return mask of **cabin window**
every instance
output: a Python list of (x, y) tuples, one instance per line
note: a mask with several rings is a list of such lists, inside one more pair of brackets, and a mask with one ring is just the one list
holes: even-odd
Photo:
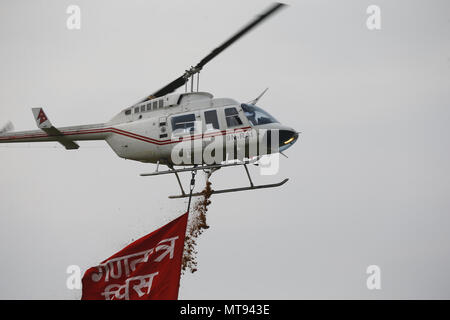
[(153, 103), (153, 110), (156, 110), (157, 108), (158, 103), (159, 102), (155, 101)]
[(141, 112), (145, 112), (145, 105), (142, 105), (140, 110)]
[(134, 113), (139, 113), (140, 108), (139, 107), (135, 107), (134, 109)]
[(190, 133), (194, 132), (195, 124), (195, 115), (193, 114), (187, 114), (183, 115), (177, 116), (172, 117), (171, 124), (172, 122), (172, 130), (174, 134)]
[(159, 107), (160, 109), (163, 108), (163, 103), (164, 103), (162, 99), (160, 100), (159, 101)]
[(146, 107), (147, 112), (148, 111), (151, 111), (152, 104), (150, 103), (148, 103)]
[(206, 130), (219, 129), (219, 124), (216, 110), (208, 110), (210, 111), (205, 111), (204, 115), (205, 117), (205, 124)]
[(225, 109), (225, 113), (226, 121), (228, 127), (233, 127), (237, 126), (242, 125), (242, 122), (239, 116), (237, 109), (233, 107), (234, 108), (229, 108)]
[(125, 110), (125, 115), (130, 115), (131, 113), (131, 109), (127, 109), (129, 110)]

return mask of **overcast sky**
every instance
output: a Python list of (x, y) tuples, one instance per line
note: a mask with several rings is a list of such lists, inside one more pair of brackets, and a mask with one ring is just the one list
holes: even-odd
[[(266, 86), (270, 88), (259, 104), (283, 123), (302, 132), (299, 141), (282, 157), (279, 175), (260, 177), (256, 168), (250, 168), (256, 183), (276, 182), (288, 177), (290, 182), (280, 188), (213, 196), (208, 215), (209, 228), (198, 241), (198, 272), (182, 276), (179, 299), (428, 298), (450, 298), (450, 194), (450, 89), (450, 5), (448, 1), (309, 1), (295, 1), (215, 59), (202, 70), (200, 90), (246, 102), (257, 96)], [(36, 128), (30, 108), (43, 106), (55, 126), (105, 122), (126, 107), (174, 79), (271, 3), (262, 1), (24, 1), (0, 0), (0, 125), (11, 119), (18, 131)], [(154, 166), (120, 159), (102, 142), (82, 142), (79, 151), (67, 151), (55, 143), (0, 145), (0, 299), (79, 299), (82, 291), (66, 289), (67, 265), (79, 265), (83, 271), (108, 257), (136, 239), (152, 231), (185, 212), (185, 200), (170, 200), (166, 197), (179, 191), (174, 176), (140, 177), (139, 173), (154, 171)], [(213, 188), (247, 185), (243, 168), (226, 168), (212, 177)], [(366, 267), (377, 264), (381, 269), (381, 290), (366, 289)], [(366, 8), (373, 3), (381, 8), (381, 30), (368, 31)], [(73, 3), (81, 8), (81, 30), (68, 30), (66, 8)]]

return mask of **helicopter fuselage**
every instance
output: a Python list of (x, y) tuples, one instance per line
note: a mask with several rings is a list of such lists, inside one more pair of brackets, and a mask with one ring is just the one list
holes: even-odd
[[(123, 110), (107, 123), (57, 128), (55, 133), (44, 131), (47, 118), (44, 113), (45, 119), (36, 118), (38, 126), (44, 127), (39, 130), (5, 133), (0, 136), (0, 143), (58, 141), (62, 138), (66, 141), (105, 140), (119, 157), (148, 163), (157, 163), (173, 165), (187, 165), (199, 162), (193, 157), (183, 157), (183, 163), (179, 163), (180, 151), (175, 149), (191, 150), (192, 154), (205, 152), (212, 141), (220, 141), (223, 151), (223, 160), (240, 158), (239, 152), (229, 152), (225, 150), (235, 150), (237, 144), (249, 149), (250, 140), (259, 145), (263, 139), (267, 140), (267, 135), (259, 132), (269, 130), (279, 130), (279, 141), (281, 150), (291, 146), (298, 139), (298, 134), (292, 129), (277, 122), (266, 120), (271, 117), (268, 113), (263, 124), (258, 124), (254, 119), (250, 119), (239, 102), (229, 98), (214, 98), (210, 93), (202, 92), (189, 92), (191, 93), (171, 94), (159, 98), (136, 104)], [(204, 163), (204, 158), (199, 161)]]

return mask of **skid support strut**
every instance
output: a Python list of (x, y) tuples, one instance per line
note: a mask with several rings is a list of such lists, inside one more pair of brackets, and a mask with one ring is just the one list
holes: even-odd
[[(210, 194), (217, 194), (252, 190), (278, 187), (283, 185), (289, 180), (287, 178), (280, 182), (276, 183), (260, 185), (256, 185), (254, 184), (247, 166), (250, 162), (246, 161), (246, 162), (235, 163), (227, 164), (201, 165), (196, 165), (190, 168), (173, 169), (173, 166), (169, 166), (170, 170), (164, 171), (157, 171), (157, 172), (141, 174), (141, 176), (151, 176), (167, 174), (174, 174), (176, 177), (181, 190), (181, 194), (169, 196), (170, 199), (185, 198), (195, 196), (200, 196), (204, 194), (201, 192), (193, 193), (193, 187), (195, 184), (195, 175), (198, 170), (203, 170), (208, 173), (208, 179), (212, 173), (217, 170), (221, 168), (234, 166), (243, 165), (250, 183), (250, 186), (246, 187), (242, 187), (218, 190), (213, 190)], [(188, 172), (188, 171), (192, 172), (192, 176), (191, 180), (190, 191), (188, 195), (184, 190), (178, 173), (183, 172)], [(190, 204), (190, 198), (189, 200), (189, 206)]]

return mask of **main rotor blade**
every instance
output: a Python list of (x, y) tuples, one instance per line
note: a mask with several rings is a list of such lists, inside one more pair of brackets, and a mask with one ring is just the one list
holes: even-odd
[(151, 95), (145, 100), (147, 100), (163, 96), (172, 92), (181, 87), (187, 82), (189, 78), (186, 78), (184, 74), (164, 87), (157, 91)]
[(190, 70), (186, 70), (184, 74), (149, 96), (140, 102), (155, 98), (160, 97), (173, 92), (177, 89), (183, 86), (189, 79), (193, 75), (198, 72), (210, 61), (231, 45), (259, 24), (285, 5), (286, 4), (280, 3), (275, 3), (265, 11), (254, 20), (243, 28), (222, 44), (201, 60), (196, 66), (191, 68)]
[(260, 15), (253, 21), (247, 25), (226, 41), (223, 44), (216, 48), (196, 65), (195, 68), (200, 69), (232, 44), (251, 30), (274, 13), (285, 5), (284, 3), (274, 3), (273, 5)]

